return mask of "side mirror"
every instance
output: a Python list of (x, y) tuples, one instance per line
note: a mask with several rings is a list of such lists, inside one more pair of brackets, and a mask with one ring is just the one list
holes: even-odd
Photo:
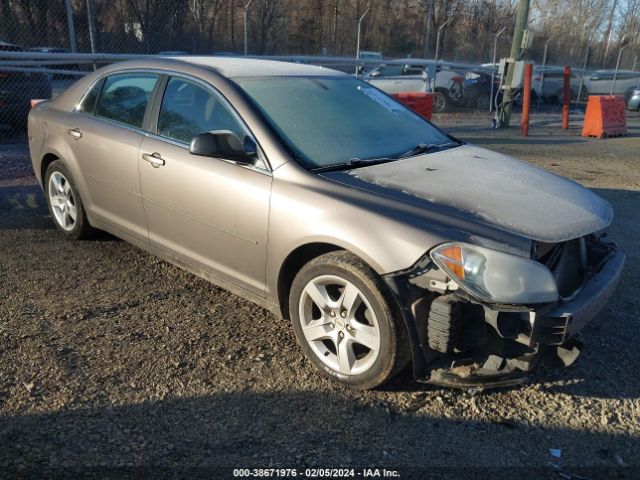
[(246, 136), (244, 142), (234, 133), (228, 130), (216, 130), (218, 131), (205, 132), (200, 134), (193, 138), (190, 144), (189, 152), (194, 155), (212, 157), (230, 160), (245, 164), (254, 164), (257, 153), (257, 147), (251, 138)]

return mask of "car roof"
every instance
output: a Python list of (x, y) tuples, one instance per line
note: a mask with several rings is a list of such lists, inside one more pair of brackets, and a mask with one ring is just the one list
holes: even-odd
[(22, 48), (21, 48), (17, 45), (2, 41), (0, 41), (0, 51), (22, 51)]
[(65, 48), (59, 47), (32, 47), (27, 50), (30, 51), (36, 52), (55, 53), (60, 53), (69, 52), (69, 50)]
[(457, 62), (449, 62), (440, 60), (436, 61), (432, 59), (406, 58), (399, 58), (382, 62), (382, 66), (392, 66), (405, 65), (417, 67), (418, 66), (427, 66), (435, 64), (443, 69), (454, 71), (486, 71), (491, 69), (480, 65), (456, 63)]
[(399, 59), (394, 59), (385, 61), (383, 65), (414, 65), (418, 66), (418, 65), (422, 66), (427, 65), (434, 64), (437, 62), (434, 60), (429, 60), (410, 58), (403, 58)]
[(203, 56), (178, 56), (176, 57), (167, 57), (157, 58), (161, 62), (165, 58), (175, 61), (197, 65), (213, 69), (224, 76), (229, 77), (278, 76), (346, 76), (346, 74), (335, 70), (319, 66), (279, 61), (237, 57)]
[[(564, 74), (564, 66), (550, 66), (534, 65), (534, 72), (537, 74), (541, 73), (548, 74)], [(572, 74), (587, 74), (592, 72), (581, 68), (573, 68), (572, 66), (571, 71)]]
[[(609, 75), (614, 76), (612, 75), (616, 74), (616, 70), (606, 69), (602, 70), (598, 70), (592, 73), (595, 73), (601, 75)], [(621, 70), (617, 70), (617, 74), (637, 75), (640, 76), (640, 71), (630, 70), (625, 70), (619, 69)]]

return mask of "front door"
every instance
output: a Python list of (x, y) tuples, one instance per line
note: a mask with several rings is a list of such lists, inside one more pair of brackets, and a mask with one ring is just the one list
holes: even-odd
[(242, 138), (250, 134), (244, 125), (217, 92), (198, 82), (180, 77), (170, 77), (159, 108), (156, 134), (151, 134), (144, 139), (140, 150), (139, 165), (141, 191), (152, 246), (224, 280), (260, 295), (264, 294), (267, 232), (271, 183), (272, 177), (264, 164), (253, 167), (243, 166), (230, 161), (190, 154), (188, 146), (192, 138), (203, 132), (217, 130), (230, 130)]

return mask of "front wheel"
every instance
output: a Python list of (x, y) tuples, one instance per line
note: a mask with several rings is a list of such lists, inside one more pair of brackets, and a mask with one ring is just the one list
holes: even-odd
[(305, 354), (321, 373), (346, 386), (357, 389), (369, 389), (386, 382), (406, 365), (410, 357), (409, 342), (398, 308), (381, 278), (359, 258), (349, 252), (339, 251), (320, 256), (306, 264), (295, 277), (291, 290), (289, 305), (293, 328), (298, 342)]

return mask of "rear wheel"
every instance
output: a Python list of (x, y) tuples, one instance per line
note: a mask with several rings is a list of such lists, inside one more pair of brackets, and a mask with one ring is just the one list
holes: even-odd
[(440, 91), (435, 91), (434, 94), (433, 113), (443, 113), (449, 110), (451, 101), (450, 101), (449, 97), (446, 92)]
[(491, 100), (491, 98), (489, 94), (482, 94), (478, 97), (477, 102), (477, 107), (478, 111), (488, 111), (490, 106)]
[[(564, 105), (564, 91), (565, 90), (561, 89), (556, 92), (555, 97), (560, 105)], [(571, 102), (571, 101), (575, 100), (576, 96), (572, 88), (569, 92), (570, 97), (569, 101)]]
[(298, 342), (305, 354), (321, 373), (346, 386), (358, 389), (373, 388), (387, 381), (406, 365), (410, 357), (409, 342), (400, 314), (383, 281), (372, 269), (356, 256), (348, 252), (338, 251), (320, 256), (305, 265), (296, 276), (292, 284), (289, 305), (293, 328)]
[(71, 174), (65, 165), (61, 160), (56, 160), (48, 166), (44, 181), (45, 194), (49, 210), (56, 226), (67, 238), (74, 240), (88, 238), (94, 234), (95, 230), (89, 225), (83, 205), (75, 183)]
[(578, 100), (578, 101), (583, 102), (587, 102), (589, 97), (589, 93), (587, 88), (583, 86), (582, 90), (580, 92), (580, 97)]

